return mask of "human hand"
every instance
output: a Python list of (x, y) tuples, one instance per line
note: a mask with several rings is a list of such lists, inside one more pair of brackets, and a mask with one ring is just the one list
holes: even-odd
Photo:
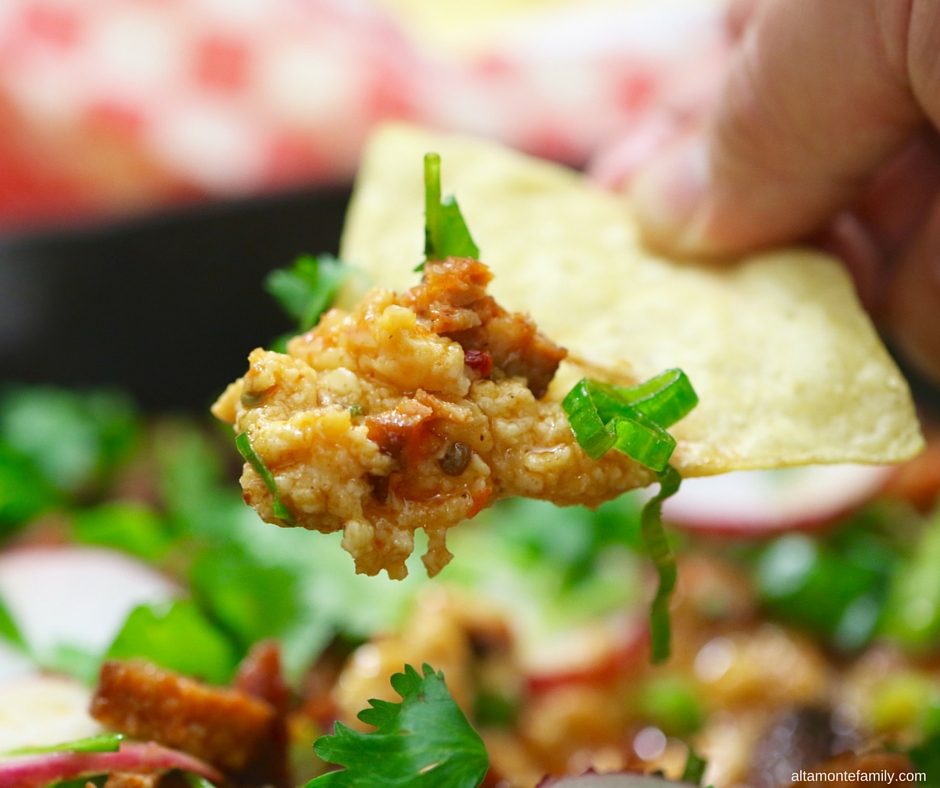
[(741, 0), (732, 5), (730, 19), (741, 32), (718, 101), (700, 129), (657, 157), (634, 177), (631, 189), (645, 236), (652, 245), (672, 254), (723, 257), (794, 240), (819, 239), (843, 257), (855, 276), (861, 297), (891, 339), (925, 373), (940, 383), (940, 90), (940, 3), (932, 0)]

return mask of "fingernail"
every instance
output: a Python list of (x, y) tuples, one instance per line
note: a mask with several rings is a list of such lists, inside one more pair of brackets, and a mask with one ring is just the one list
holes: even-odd
[(695, 220), (696, 213), (704, 201), (708, 178), (708, 156), (704, 138), (694, 137), (656, 159), (640, 171), (634, 181), (631, 193), (637, 217), (644, 235), (658, 246), (682, 252), (694, 251), (699, 241)]

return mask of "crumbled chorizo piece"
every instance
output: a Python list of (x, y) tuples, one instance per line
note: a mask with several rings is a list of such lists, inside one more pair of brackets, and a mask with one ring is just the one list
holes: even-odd
[[(273, 475), (280, 500), (301, 527), (324, 532), (344, 531), (343, 546), (354, 556), (358, 572), (373, 575), (385, 569), (391, 578), (404, 578), (416, 528), (424, 528), (430, 539), (423, 561), (431, 577), (451, 559), (445, 541), (447, 528), (473, 516), (498, 498), (518, 495), (549, 500), (561, 505), (595, 505), (655, 479), (650, 471), (616, 451), (594, 462), (578, 447), (560, 403), (543, 396), (566, 352), (538, 332), (530, 317), (505, 311), (485, 292), (492, 275), (476, 260), (451, 258), (426, 264), (424, 281), (401, 297), (381, 288), (372, 289), (351, 313), (333, 308), (312, 331), (289, 341), (287, 355), (257, 349), (250, 354), (248, 374), (228, 388), (213, 408), (214, 415), (247, 433), (253, 449)], [(268, 522), (285, 525), (274, 513), (274, 499), (263, 478), (246, 462), (241, 480), (245, 499)]]
[(97, 687), (91, 703), (90, 714), (104, 725), (136, 739), (149, 740), (187, 752), (225, 771), (238, 771), (247, 765), (268, 736), (276, 712), (269, 703), (236, 689), (212, 687), (144, 662), (108, 660), (102, 666)]
[(523, 377), (537, 400), (544, 396), (566, 352), (539, 333), (533, 321), (527, 315), (507, 312), (484, 290), (493, 277), (484, 264), (471, 259), (451, 258), (428, 266), (424, 282), (403, 296), (402, 302), (414, 310), (418, 317), (429, 321), (432, 331), (457, 341), (464, 350), (465, 362), (472, 368), (490, 368), (481, 377), (496, 374), (496, 378)]

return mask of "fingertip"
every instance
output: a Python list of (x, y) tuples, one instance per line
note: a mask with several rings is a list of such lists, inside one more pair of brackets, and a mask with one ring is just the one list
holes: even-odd
[(887, 306), (887, 322), (892, 337), (901, 351), (925, 376), (940, 387), (940, 201), (938, 201), (917, 242), (895, 271), (890, 283)]
[(698, 220), (705, 204), (708, 181), (708, 154), (706, 141), (698, 135), (686, 139), (659, 155), (637, 172), (631, 185), (630, 194), (643, 239), (655, 248), (676, 254), (688, 255), (702, 252), (701, 224)]

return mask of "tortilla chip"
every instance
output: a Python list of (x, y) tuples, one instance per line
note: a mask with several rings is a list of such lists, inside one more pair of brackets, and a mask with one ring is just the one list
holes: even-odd
[(680, 263), (656, 255), (641, 246), (629, 206), (622, 197), (598, 189), (580, 174), (485, 141), (433, 133), (397, 124), (383, 126), (368, 144), (347, 218), (341, 249), (341, 258), (364, 269), (375, 283), (403, 292), (420, 278), (413, 268), (423, 259), (423, 155), (431, 150), (441, 154), (444, 194), (455, 194), (484, 261), (496, 275), (490, 291), (509, 310), (528, 312), (543, 332), (571, 352), (548, 396), (560, 398), (582, 374), (627, 384), (644, 380), (670, 367), (686, 371), (701, 399), (693, 413), (670, 430), (679, 442), (672, 463), (686, 476), (819, 463), (895, 463), (916, 455), (924, 446), (907, 383), (887, 353), (859, 302), (848, 274), (836, 259), (811, 249), (790, 248), (754, 255), (726, 268)]

